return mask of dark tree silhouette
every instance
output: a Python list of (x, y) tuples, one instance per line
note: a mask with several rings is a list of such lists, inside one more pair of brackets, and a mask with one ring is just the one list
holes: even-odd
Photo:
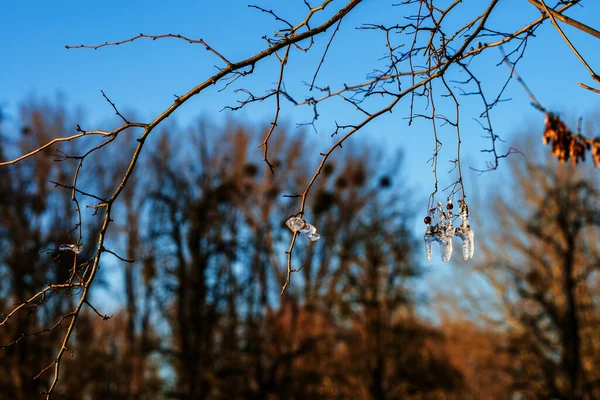
[(511, 376), (510, 397), (519, 394), (522, 398), (594, 399), (600, 396), (599, 376), (595, 365), (598, 355), (598, 285), (597, 276), (600, 265), (600, 250), (598, 246), (600, 235), (600, 197), (598, 179), (589, 169), (576, 170), (567, 166), (559, 166), (547, 157), (513, 159), (511, 165), (515, 183), (512, 193), (501, 195), (491, 206), (487, 224), (489, 233), (483, 241), (486, 261), (476, 268), (486, 278), (490, 288), (496, 291), (499, 310), (489, 310), (491, 319), (501, 316), (504, 335), (496, 345), (497, 351), (507, 353), (510, 361), (505, 364), (505, 371)]

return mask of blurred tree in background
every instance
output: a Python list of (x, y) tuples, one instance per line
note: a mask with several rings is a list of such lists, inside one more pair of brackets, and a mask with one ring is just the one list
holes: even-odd
[[(72, 224), (74, 212), (69, 192), (52, 190), (49, 181), (64, 181), (67, 175), (63, 164), (53, 162), (52, 157), (46, 155), (29, 164), (19, 164), (0, 170), (0, 302), (3, 312), (28, 299), (38, 292), (40, 287), (51, 281), (65, 282), (73, 271), (74, 253), (60, 253), (56, 251), (58, 244), (66, 242), (73, 233)], [(49, 292), (37, 302), (26, 306), (26, 314), (17, 317), (0, 330), (0, 345), (13, 344), (0, 351), (0, 375), (5, 378), (0, 383), (5, 398), (27, 399), (38, 396), (43, 387), (36, 381), (31, 380), (51, 361), (54, 341), (30, 337), (38, 334), (52, 336), (51, 332), (59, 330), (69, 307), (73, 305), (70, 296), (77, 288), (67, 292)], [(64, 131), (65, 117), (64, 110), (43, 104), (34, 104), (22, 108), (21, 118), (24, 127), (14, 146), (19, 150), (35, 147)], [(1, 141), (0, 155), (7, 154)]]
[[(461, 390), (461, 377), (443, 352), (431, 352), (430, 345), (440, 348), (444, 337), (416, 314), (413, 286), (420, 273), (414, 255), (416, 244), (406, 226), (409, 194), (401, 185), (389, 185), (398, 175), (396, 167), (386, 171), (375, 149), (348, 151), (328, 165), (315, 189), (314, 219), (325, 239), (314, 244), (299, 242), (306, 257), (297, 274), (299, 283), (282, 299), (276, 289), (285, 278), (285, 260), (280, 257), (290, 234), (281, 216), (292, 212), (285, 193), (294, 193), (302, 182), (307, 142), (298, 136), (282, 136), (273, 142), (282, 173), (277, 181), (248, 150), (256, 145), (259, 131), (232, 122), (221, 128), (200, 123), (185, 132), (165, 130), (134, 183), (125, 189), (123, 205), (115, 210), (117, 233), (105, 246), (116, 255), (111, 262), (122, 266), (122, 279), (103, 275), (109, 291), (117, 290), (123, 307), (111, 320), (101, 316), (102, 300), (98, 298), (82, 313), (83, 323), (74, 332), (57, 391), (58, 398), (181, 398), (413, 398)], [(2, 309), (8, 311), (13, 301), (31, 297), (52, 274), (64, 274), (55, 280), (66, 280), (70, 273), (88, 273), (73, 264), (72, 252), (56, 252), (56, 247), (75, 234), (71, 190), (60, 168), (72, 161), (52, 162), (60, 153), (50, 148), (32, 164), (18, 164), (2, 172), (2, 277)], [(51, 360), (50, 350), (61, 336), (44, 330), (49, 325), (59, 332), (71, 292), (50, 291), (40, 303), (26, 305), (27, 312), (9, 320), (0, 337), (2, 341), (0, 385), (10, 398), (27, 399), (39, 394), (48, 385), (48, 376), (31, 381)], [(35, 103), (23, 109), (20, 141), (37, 143), (53, 130), (62, 129), (68, 117), (62, 109)], [(105, 155), (112, 163), (97, 162), (92, 178), (97, 192), (126, 166), (127, 147)], [(86, 209), (82, 223), (95, 233), (93, 210)], [(186, 134), (193, 146), (179, 148), (173, 138)], [(77, 186), (85, 191), (85, 181)]]
[(465, 315), (472, 314), (467, 308), (480, 309), (479, 322), (485, 329), (463, 322), (452, 322), (451, 333), (459, 329), (467, 335), (456, 342), (459, 348), (453, 358), (474, 357), (474, 364), (462, 366), (471, 371), (472, 382), (485, 382), (491, 367), (501, 384), (491, 398), (550, 399), (595, 399), (600, 397), (600, 376), (598, 372), (600, 300), (600, 197), (598, 176), (589, 168), (563, 166), (537, 152), (530, 140), (521, 146), (532, 149), (529, 157), (512, 159), (511, 166), (513, 191), (499, 193), (485, 204), (489, 211), (480, 220), (481, 226), (487, 233), (482, 239), (484, 258), (473, 270), (477, 277), (484, 278), (484, 289), (460, 288), (467, 305)]
[(588, 171), (569, 168), (557, 168), (548, 162), (540, 165), (538, 160), (529, 159), (513, 165), (516, 190), (513, 198), (499, 199), (494, 210), (499, 217), (496, 231), (490, 235), (488, 262), (483, 271), (502, 293), (502, 300), (510, 334), (504, 350), (520, 356), (512, 363), (509, 373), (513, 376), (515, 386), (524, 398), (540, 398), (591, 399), (600, 397), (600, 376), (597, 369), (600, 332), (598, 322), (600, 316), (598, 306), (600, 258), (600, 196), (597, 178)]
[[(289, 234), (281, 216), (293, 212), (285, 194), (297, 192), (304, 179), (307, 143), (299, 134), (277, 137), (273, 143), (281, 173), (276, 181), (250, 150), (259, 140), (260, 128), (230, 122), (220, 127), (201, 122), (187, 129), (165, 127), (155, 149), (124, 193), (124, 202), (115, 210), (117, 233), (106, 245), (115, 256), (103, 263), (122, 272), (118, 278), (101, 273), (105, 287), (85, 311), (68, 347), (56, 396), (67, 399), (219, 399), (223, 398), (278, 399), (448, 399), (519, 398), (593, 399), (600, 396), (598, 318), (600, 252), (599, 243), (600, 215), (597, 178), (586, 170), (523, 158), (512, 159), (515, 191), (488, 202), (490, 212), (482, 225), (485, 257), (472, 271), (486, 279), (486, 295), (497, 302), (479, 319), (471, 312), (447, 314), (434, 324), (416, 312), (417, 300), (413, 288), (422, 275), (414, 254), (423, 250), (407, 228), (410, 194), (399, 182), (400, 159), (386, 163), (375, 148), (347, 149), (323, 169), (311, 211), (324, 239), (317, 242), (299, 241), (304, 258), (288, 295), (280, 299), (277, 288), (285, 278), (285, 259), (281, 256)], [(65, 166), (74, 161), (53, 162), (60, 153), (50, 148), (32, 163), (0, 169), (0, 249), (0, 303), (3, 311), (32, 296), (47, 280), (64, 281), (72, 274), (87, 273), (85, 267), (74, 265), (72, 252), (56, 252), (56, 247), (78, 233), (72, 228), (75, 217)], [(36, 376), (52, 361), (52, 349), (61, 344), (63, 323), (78, 287), (66, 291), (51, 291), (0, 329), (0, 389), (7, 399), (36, 398), (52, 377)], [(1, 152), (17, 152), (37, 145), (67, 124), (70, 117), (60, 106), (34, 102), (22, 108), (21, 129)], [(111, 180), (127, 167), (129, 148), (100, 152), (90, 182), (80, 182), (81, 191), (90, 185), (108, 192)], [(103, 315), (101, 293), (116, 293), (121, 309), (111, 318)], [(99, 231), (93, 209), (86, 209), (83, 220), (91, 235)], [(175, 139), (183, 134), (193, 146), (180, 147)], [(111, 157), (111, 163), (101, 163), (102, 157)]]

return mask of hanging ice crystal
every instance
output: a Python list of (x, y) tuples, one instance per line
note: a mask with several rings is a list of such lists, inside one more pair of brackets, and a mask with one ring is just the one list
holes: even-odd
[(61, 251), (71, 251), (77, 254), (81, 253), (83, 250), (83, 245), (81, 244), (61, 244), (58, 249)]
[(286, 223), (286, 224), (290, 230), (291, 229), (294, 233), (298, 231), (304, 227), (306, 223), (302, 218), (297, 216), (293, 216), (288, 219)]
[(426, 239), (425, 238), (426, 244), (426, 261), (430, 262), (429, 261), (431, 260), (432, 242), (430, 240)]
[(455, 234), (455, 227), (453, 226), (452, 201), (449, 199), (446, 206), (448, 214), (446, 215), (442, 208), (442, 204), (438, 201), (438, 207), (440, 210), (441, 216), (440, 221), (442, 233), (444, 240), (441, 250), (442, 250), (442, 261), (444, 262), (449, 261), (452, 255), (453, 250), (452, 239)]
[(449, 216), (447, 216), (444, 210), (441, 202), (438, 202), (436, 210), (440, 215), (440, 221), (433, 231), (435, 232), (435, 239), (440, 245), (442, 263), (450, 260), (453, 251), (452, 242), (452, 238), (454, 235), (455, 228), (453, 227), (451, 217), (452, 214), (449, 208)]
[[(426, 232), (424, 236), (424, 240), (426, 245), (426, 257), (427, 261), (431, 261), (431, 256), (432, 244), (435, 242), (440, 243), (440, 244), (444, 250), (447, 244), (446, 239), (442, 231), (440, 224), (431, 225), (432, 219), (437, 211), (439, 211), (439, 206), (438, 208), (434, 208), (429, 211), (429, 215), (424, 220), (427, 226)], [(440, 219), (445, 217), (441, 214)], [(442, 255), (442, 260), (444, 257)]]
[(316, 233), (316, 227), (303, 220), (300, 216), (293, 216), (288, 219), (286, 223), (289, 229), (293, 231), (294, 233), (299, 232), (305, 234), (308, 239), (312, 241), (316, 241), (316, 240), (320, 239), (320, 235)]
[[(431, 251), (432, 243), (436, 242), (440, 244), (442, 262), (450, 261), (453, 251), (453, 247), (452, 240), (454, 236), (460, 237), (463, 242), (463, 257), (466, 261), (474, 256), (474, 234), (468, 221), (469, 213), (467, 204), (463, 199), (459, 200), (460, 207), (459, 215), (461, 222), (460, 226), (455, 227), (453, 221), (458, 218), (453, 214), (453, 207), (452, 200), (449, 198), (445, 209), (440, 201), (436, 207), (429, 210), (428, 216), (424, 220), (427, 227), (424, 237), (426, 248), (426, 257), (427, 261), (431, 261)], [(436, 224), (432, 224), (432, 220), (436, 213), (439, 213), (439, 222)]]
[[(425, 231), (424, 239), (426, 247), (426, 260), (429, 261), (431, 260), (432, 243), (437, 240), (436, 239), (432, 229), (431, 224), (426, 222), (427, 226), (426, 233)], [(427, 217), (430, 222), (432, 218), (428, 217)]]
[(461, 238), (463, 242), (463, 257), (465, 261), (473, 257), (474, 253), (474, 233), (470, 226), (468, 219), (469, 213), (467, 204), (464, 200), (460, 200), (460, 214), (461, 224), (456, 230), (455, 235)]
[(320, 235), (316, 233), (316, 227), (312, 225), (307, 223), (305, 227), (304, 228), (300, 230), (300, 232), (305, 234), (307, 238), (313, 241), (320, 239)]

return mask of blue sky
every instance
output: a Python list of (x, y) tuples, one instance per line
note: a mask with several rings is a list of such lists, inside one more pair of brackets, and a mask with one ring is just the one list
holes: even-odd
[[(263, 35), (270, 35), (280, 26), (267, 14), (248, 8), (246, 1), (189, 1), (168, 2), (155, 0), (106, 1), (22, 1), (0, 3), (0, 53), (3, 57), (0, 78), (0, 104), (12, 122), (18, 114), (18, 105), (30, 98), (54, 99), (58, 92), (64, 95), (69, 107), (82, 107), (87, 127), (101, 129), (114, 114), (100, 94), (103, 89), (122, 111), (134, 110), (139, 120), (148, 121), (173, 102), (173, 94), (182, 94), (211, 75), (220, 61), (201, 47), (170, 39), (155, 41), (144, 40), (116, 47), (67, 50), (64, 45), (92, 44), (125, 39), (142, 32), (149, 34), (177, 33), (194, 38), (202, 38), (233, 62), (248, 57), (264, 48)], [(579, 88), (577, 82), (592, 83), (587, 72), (548, 21), (538, 31), (537, 37), (529, 42), (526, 56), (517, 69), (543, 105), (551, 109), (575, 117), (598, 111), (600, 96)], [(399, 1), (369, 0), (343, 21), (316, 84), (338, 87), (344, 83), (358, 82), (375, 67), (384, 65), (379, 60), (383, 54), (382, 35), (353, 29), (363, 23), (384, 21), (391, 24), (403, 15), (389, 5)], [(390, 154), (404, 150), (405, 160), (402, 176), (415, 191), (416, 208), (425, 210), (427, 196), (432, 187), (431, 169), (426, 162), (432, 154), (433, 140), (429, 123), (417, 122), (407, 127), (408, 103), (404, 102), (394, 112), (352, 137), (353, 143), (383, 146)], [(220, 110), (227, 105), (234, 105), (238, 98), (230, 89), (220, 93), (212, 89), (182, 107), (174, 116), (179, 124), (187, 124), (200, 116), (218, 122), (230, 117), (238, 117), (253, 122), (266, 122), (273, 116), (273, 102), (267, 102), (233, 113)], [(542, 134), (543, 116), (531, 107), (522, 89), (513, 80), (504, 97), (513, 99), (495, 109), (492, 114), (496, 132), (509, 142), (527, 125), (536, 127), (536, 134)], [(483, 167), (487, 157), (479, 151), (488, 145), (479, 126), (471, 120), (481, 111), (475, 98), (461, 98), (465, 166)], [(491, 27), (520, 28), (540, 13), (525, 0), (502, 0), (490, 20)], [(311, 55), (292, 52), (285, 82), (289, 90), (296, 90), (300, 98), (308, 93), (301, 83), (311, 78), (322, 53), (318, 51)], [(317, 133), (309, 131), (319, 145), (315, 152), (327, 150), (334, 122), (354, 119), (353, 111), (336, 105), (322, 107)], [(495, 67), (501, 56), (493, 51), (473, 64), (487, 90), (496, 90), (508, 72), (505, 66)], [(236, 87), (252, 88), (258, 94), (274, 86), (279, 63), (271, 59), (257, 65), (256, 72)], [(590, 64), (600, 70), (599, 40), (565, 27), (566, 32)], [(493, 190), (497, 175), (504, 174), (502, 170), (482, 175), (470, 174), (465, 175), (467, 192), (484, 197), (487, 190)], [(452, 166), (445, 161), (455, 157), (454, 132), (441, 130), (441, 138), (446, 144), (440, 158), (440, 186), (456, 179), (444, 173)], [(255, 4), (277, 11), (294, 22), (304, 9), (302, 0), (261, 1)], [(583, 0), (584, 7), (574, 6), (567, 15), (594, 26), (600, 14), (600, 1)], [(311, 109), (294, 107), (286, 103), (282, 109), (282, 118), (291, 124), (308, 121)], [(465, 8), (484, 6), (485, 1), (469, 0), (460, 5)], [(423, 230), (422, 215), (416, 215), (414, 229), (419, 233)], [(317, 46), (324, 47), (329, 34), (317, 40)], [(346, 3), (336, 0), (333, 8)], [(430, 266), (439, 269), (438, 262)]]

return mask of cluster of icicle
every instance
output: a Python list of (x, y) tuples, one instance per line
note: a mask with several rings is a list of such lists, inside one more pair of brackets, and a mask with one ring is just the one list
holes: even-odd
[(287, 220), (286, 224), (290, 230), (291, 230), (295, 233), (298, 232), (305, 235), (309, 240), (314, 241), (320, 239), (320, 235), (316, 231), (316, 227), (307, 222), (299, 216), (292, 216)]
[[(443, 262), (449, 261), (453, 253), (452, 239), (455, 235), (462, 240), (463, 257), (465, 261), (474, 256), (474, 234), (469, 223), (469, 212), (467, 204), (465, 200), (459, 200), (459, 212), (460, 224), (457, 228), (453, 224), (455, 217), (452, 212), (453, 206), (452, 202), (449, 198), (445, 211), (441, 202), (438, 202), (437, 207), (429, 210), (429, 214), (424, 221), (427, 227), (425, 232), (424, 239), (426, 246), (426, 260), (430, 262), (431, 258), (432, 246), (435, 241), (441, 245), (441, 257)], [(432, 222), (437, 212), (439, 215), (439, 222), (433, 226)]]

